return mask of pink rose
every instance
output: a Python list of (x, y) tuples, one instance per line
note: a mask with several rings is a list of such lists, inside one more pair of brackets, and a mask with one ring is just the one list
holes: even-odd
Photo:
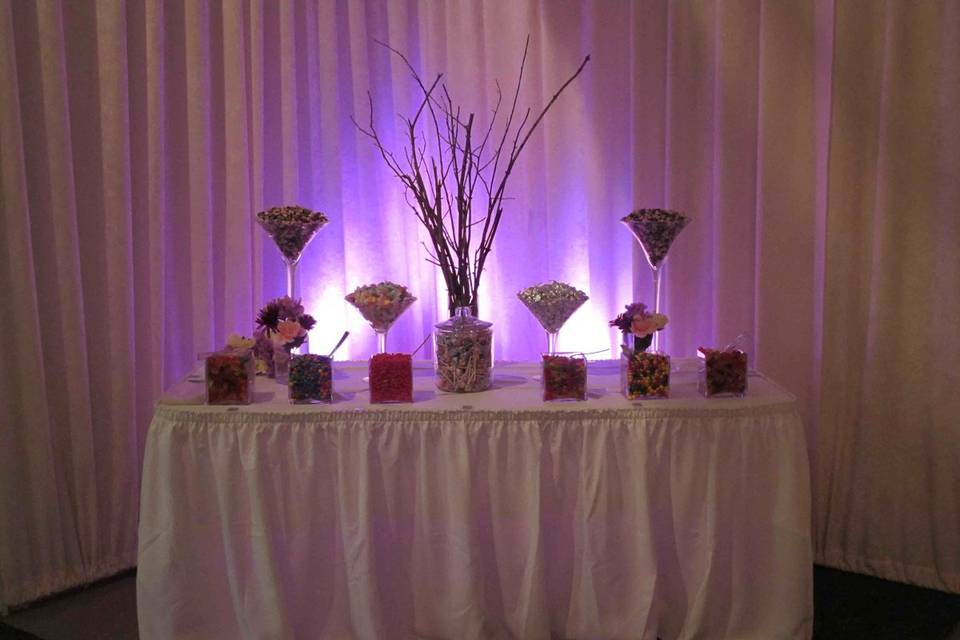
[(279, 321), (277, 331), (284, 341), (285, 342), (290, 342), (306, 333), (302, 326), (297, 321)]
[(634, 316), (631, 326), (631, 332), (636, 336), (641, 338), (650, 335), (658, 329), (657, 324), (653, 318), (649, 316)]

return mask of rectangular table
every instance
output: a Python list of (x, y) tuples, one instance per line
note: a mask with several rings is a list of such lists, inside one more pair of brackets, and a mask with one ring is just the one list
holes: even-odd
[(334, 405), (290, 406), (284, 389), (267, 378), (256, 381), (257, 404), (238, 408), (195, 406), (203, 385), (182, 382), (158, 406), (147, 441), (140, 518), (138, 606), (141, 638), (613, 638), (810, 638), (812, 626), (812, 570), (809, 473), (804, 431), (794, 398), (761, 375), (752, 373), (747, 398), (705, 399), (697, 396), (695, 362), (681, 360), (672, 376), (670, 400), (630, 402), (617, 393), (618, 363), (590, 363), (587, 402), (542, 404), (536, 364), (507, 364), (496, 367), (492, 391), (460, 396), (436, 391), (427, 363), (416, 366), (414, 405), (368, 405), (364, 363), (335, 364)]

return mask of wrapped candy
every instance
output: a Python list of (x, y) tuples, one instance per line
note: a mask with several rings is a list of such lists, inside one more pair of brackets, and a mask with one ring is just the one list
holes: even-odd
[(542, 365), (543, 401), (572, 400), (585, 400), (587, 375), (586, 360), (583, 354), (564, 355), (554, 354), (544, 354)]
[(316, 354), (292, 355), (289, 366), (288, 383), (288, 396), (290, 401), (295, 404), (310, 403), (332, 403), (332, 361), (330, 357)]
[(369, 363), (369, 377), (370, 399), (371, 404), (384, 403), (408, 403), (413, 402), (412, 359), (411, 354), (377, 354), (371, 357)]
[(469, 393), (483, 391), (491, 387), (492, 379), (493, 355), (493, 338), (492, 323), (480, 320), (472, 316), (469, 307), (458, 307), (453, 318), (435, 325), (434, 337), (435, 343), (435, 357), (436, 385), (439, 390), (456, 393)]
[(255, 376), (254, 357), (252, 352), (248, 349), (227, 349), (210, 354), (205, 361), (206, 403), (213, 405), (240, 405), (252, 403)]
[(711, 397), (723, 395), (732, 396), (741, 396), (746, 395), (748, 375), (748, 360), (746, 351), (735, 348), (730, 348), (722, 350), (699, 347), (698, 352), (700, 362), (698, 388), (699, 392), (706, 397)]
[(585, 293), (566, 283), (554, 281), (549, 283), (538, 284), (524, 289), (517, 294), (519, 299), (523, 302), (548, 333), (557, 333), (569, 318), (589, 298)]

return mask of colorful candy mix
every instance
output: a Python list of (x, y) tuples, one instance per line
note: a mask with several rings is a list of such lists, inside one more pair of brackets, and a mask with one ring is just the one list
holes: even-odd
[(629, 228), (640, 244), (643, 249), (651, 267), (656, 268), (664, 261), (671, 246), (678, 235), (689, 222), (689, 218), (678, 212), (661, 209), (641, 209), (631, 213), (621, 220)]
[(651, 353), (643, 351), (625, 351), (622, 358), (622, 363), (624, 375), (624, 393), (628, 399), (651, 398), (666, 398), (669, 394), (670, 360), (669, 356), (661, 353)]
[(586, 294), (570, 285), (562, 282), (553, 281), (528, 287), (517, 294), (519, 298), (533, 314), (548, 333), (557, 333), (569, 318), (588, 298)]
[(567, 356), (544, 354), (543, 359), (543, 401), (568, 400), (586, 400), (586, 384), (587, 376), (586, 361), (583, 356)]
[(289, 400), (294, 403), (332, 403), (332, 359), (326, 356), (316, 354), (292, 355), (289, 367), (288, 388)]
[(417, 298), (410, 294), (406, 287), (390, 282), (383, 282), (376, 284), (360, 286), (344, 298), (357, 308), (361, 314), (371, 325), (375, 331), (384, 332), (388, 330), (396, 320)]
[(722, 395), (742, 396), (746, 394), (748, 374), (747, 366), (748, 362), (746, 352), (737, 349), (725, 350), (717, 350), (700, 347), (697, 353), (702, 360), (698, 385), (699, 392), (707, 397)]
[(286, 260), (293, 263), (297, 262), (306, 246), (321, 228), (327, 224), (328, 220), (324, 214), (318, 211), (314, 211), (298, 206), (274, 207), (256, 214), (257, 221), (266, 232), (271, 236)]
[(396, 353), (397, 354), (378, 354), (371, 357), (369, 363), (369, 374), (370, 402), (375, 404), (380, 403), (409, 403), (413, 401), (412, 355)]
[(205, 362), (206, 396), (207, 403), (213, 405), (226, 405), (249, 404), (253, 401), (253, 389), (255, 377), (254, 357), (251, 351), (247, 349), (228, 349), (208, 355)]

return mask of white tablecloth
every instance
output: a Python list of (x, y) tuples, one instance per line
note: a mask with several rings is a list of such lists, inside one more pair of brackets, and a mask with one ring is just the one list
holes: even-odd
[(257, 404), (238, 408), (190, 406), (203, 385), (184, 382), (168, 395), (155, 414), (146, 449), (140, 521), (138, 603), (141, 638), (251, 639), (256, 638), (747, 638), (810, 638), (812, 625), (812, 569), (808, 462), (804, 433), (794, 398), (761, 376), (752, 374), (747, 398), (706, 400), (696, 395), (695, 365), (686, 360), (672, 376), (672, 399), (631, 403), (616, 393), (616, 363), (590, 363), (587, 402), (543, 405), (534, 365), (499, 365), (493, 391), (459, 396), (436, 391), (426, 363), (415, 370), (416, 404), (371, 407), (366, 400), (365, 365), (337, 363), (334, 381), (337, 403), (327, 406), (291, 406), (273, 380), (257, 379)]

